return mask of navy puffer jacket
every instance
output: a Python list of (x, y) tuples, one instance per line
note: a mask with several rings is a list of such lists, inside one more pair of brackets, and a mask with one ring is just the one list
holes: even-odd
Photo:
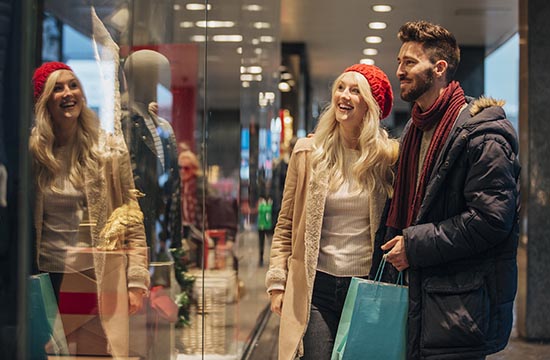
[[(499, 103), (492, 99), (482, 98), (473, 101), (469, 99), (468, 107), (461, 112), (438, 159), (429, 181), (419, 213), (413, 225), (403, 230), (408, 260), (409, 302), (407, 345), (407, 359), (471, 359), (499, 351), (506, 346), (512, 327), (513, 305), (517, 287), (517, 271), (516, 258), (519, 233), (519, 186), (520, 166), (518, 160), (518, 142), (516, 133)], [(379, 245), (393, 237), (393, 232), (382, 228), (378, 234), (373, 269), (380, 260)]]

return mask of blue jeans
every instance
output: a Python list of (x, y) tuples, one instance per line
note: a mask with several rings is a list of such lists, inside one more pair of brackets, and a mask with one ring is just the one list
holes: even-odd
[(314, 283), (309, 323), (303, 340), (304, 346), (304, 356), (300, 359), (305, 360), (330, 360), (339, 323), (345, 300), (352, 277), (337, 277), (321, 272), (317, 271)]

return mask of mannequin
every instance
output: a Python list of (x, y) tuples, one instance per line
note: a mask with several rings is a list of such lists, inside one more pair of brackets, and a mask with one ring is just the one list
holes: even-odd
[(157, 101), (157, 87), (159, 83), (170, 89), (170, 67), (168, 59), (163, 55), (155, 51), (149, 50), (139, 50), (129, 55), (124, 64), (124, 72), (127, 83), (127, 112), (122, 120), (122, 128), (130, 152), (136, 188), (144, 194), (139, 199), (140, 206), (144, 214), (144, 221), (147, 243), (150, 249), (150, 261), (156, 261), (159, 254), (164, 253), (168, 241), (172, 247), (179, 247), (181, 240), (180, 180), (177, 164), (177, 144), (173, 129), (169, 122), (150, 110), (150, 104)]

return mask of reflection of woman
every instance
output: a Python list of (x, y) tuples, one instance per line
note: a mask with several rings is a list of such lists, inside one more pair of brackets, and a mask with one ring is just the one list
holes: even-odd
[[(116, 209), (129, 209), (120, 218), (142, 217), (133, 192), (133, 182), (128, 153), (122, 140), (118, 141), (100, 131), (99, 122), (93, 111), (87, 107), (81, 84), (70, 67), (57, 61), (44, 64), (35, 71), (33, 78), (35, 106), (35, 123), (30, 138), (30, 150), (33, 160), (36, 188), (35, 222), (37, 247), (37, 263), (39, 271), (50, 273), (62, 314), (65, 306), (72, 306), (72, 313), (83, 314), (98, 313), (94, 320), (84, 321), (66, 334), (70, 343), (71, 337), (76, 343), (76, 353), (110, 353), (117, 356), (128, 355), (128, 314), (136, 313), (140, 309), (149, 284), (145, 240), (143, 226), (139, 221), (129, 222), (125, 229), (125, 247), (133, 249), (131, 253), (90, 251), (101, 243), (101, 232), (107, 223), (114, 221), (108, 217)], [(90, 309), (85, 308), (83, 298), (72, 298), (78, 291), (65, 284), (82, 286), (86, 283), (93, 284), (86, 289), (96, 289), (86, 300), (93, 300)], [(94, 347), (85, 335), (103, 331), (101, 347)]]
[[(202, 186), (203, 184), (202, 173), (199, 162), (195, 154), (187, 148), (183, 148), (178, 157), (178, 162), (182, 186), (181, 184), (182, 208), (182, 219), (184, 225), (191, 225), (198, 229), (203, 229), (203, 200), (202, 202), (203, 195)], [(204, 227), (206, 230), (207, 226), (205, 223)]]
[(279, 338), (279, 359), (294, 359), (297, 355), (307, 359), (330, 359), (339, 320), (349, 284), (352, 276), (364, 277), (369, 274), (373, 242), (386, 198), (391, 192), (392, 166), (397, 154), (397, 144), (380, 125), (380, 119), (386, 117), (391, 110), (393, 98), (391, 87), (386, 75), (375, 66), (361, 64), (350, 67), (336, 79), (332, 88), (332, 102), (320, 117), (314, 138), (299, 139), (290, 159), (280, 213), (273, 237), (269, 270), (266, 276), (266, 284), (271, 297), (271, 310), (281, 315)]

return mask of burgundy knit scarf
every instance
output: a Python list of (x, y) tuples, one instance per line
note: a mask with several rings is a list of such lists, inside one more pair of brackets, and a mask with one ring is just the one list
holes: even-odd
[[(423, 199), (428, 181), (438, 156), (462, 107), (465, 103), (464, 93), (458, 82), (452, 81), (432, 106), (426, 111), (422, 113), (418, 105), (414, 105), (412, 112), (412, 125), (404, 137), (400, 153), (397, 174), (394, 189), (394, 193), (391, 203), (387, 221), (387, 225), (400, 230), (410, 226), (416, 217)], [(416, 189), (420, 147), (423, 132), (431, 129), (437, 126), (429, 146), (427, 152), (418, 184)]]

